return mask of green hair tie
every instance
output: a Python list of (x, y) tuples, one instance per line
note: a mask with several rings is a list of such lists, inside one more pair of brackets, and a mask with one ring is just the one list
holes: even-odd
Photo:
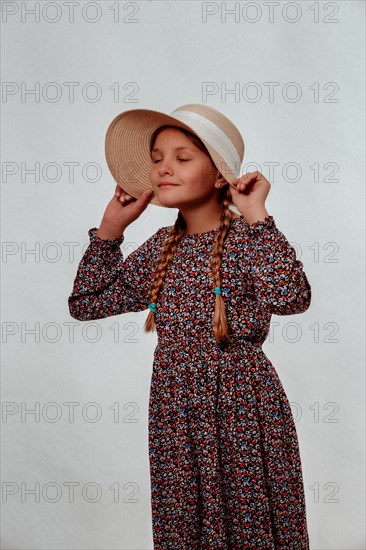
[(155, 312), (157, 311), (157, 304), (155, 303), (150, 303), (149, 306), (150, 311)]
[(214, 291), (215, 293), (216, 294), (222, 294), (221, 289), (220, 287), (216, 287)]

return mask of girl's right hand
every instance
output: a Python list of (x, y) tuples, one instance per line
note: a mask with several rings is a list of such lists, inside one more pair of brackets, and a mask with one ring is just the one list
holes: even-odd
[(113, 240), (120, 237), (123, 233), (127, 226), (137, 219), (147, 207), (154, 194), (153, 190), (147, 190), (137, 199), (129, 195), (117, 184), (115, 190), (115, 194), (108, 204), (104, 213), (102, 221), (96, 235), (100, 238)]

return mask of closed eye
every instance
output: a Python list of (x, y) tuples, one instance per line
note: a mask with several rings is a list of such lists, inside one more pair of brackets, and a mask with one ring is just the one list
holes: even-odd
[[(182, 159), (178, 159), (176, 160), (184, 161), (188, 161), (191, 159), (184, 159), (180, 158)], [(155, 163), (160, 162), (161, 159), (157, 159), (159, 160), (154, 160), (151, 162)]]

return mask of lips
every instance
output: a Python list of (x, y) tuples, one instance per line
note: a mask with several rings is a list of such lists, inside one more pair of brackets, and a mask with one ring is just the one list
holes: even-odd
[(175, 186), (177, 185), (170, 182), (164, 182), (166, 181), (162, 182), (159, 185), (159, 187), (164, 187)]

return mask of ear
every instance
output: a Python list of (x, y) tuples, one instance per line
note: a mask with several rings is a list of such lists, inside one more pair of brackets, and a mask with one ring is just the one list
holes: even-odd
[(216, 177), (215, 187), (220, 188), (224, 187), (229, 182), (220, 174)]

